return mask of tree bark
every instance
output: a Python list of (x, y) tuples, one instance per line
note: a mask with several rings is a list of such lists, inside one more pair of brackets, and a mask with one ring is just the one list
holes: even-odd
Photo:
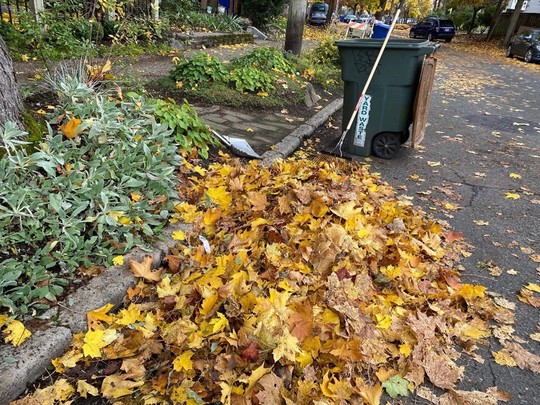
[(486, 40), (490, 41), (497, 26), (500, 20), (502, 13), (503, 9), (503, 5), (506, 4), (506, 0), (498, 0), (498, 1), (494, 15), (491, 22), (490, 21), (490, 25)]
[(21, 97), (17, 87), (16, 81), (11, 58), (8, 52), (8, 48), (1, 35), (0, 36), (0, 129), (4, 128), (6, 122), (11, 121), (15, 122), (19, 128), (23, 129), (21, 118), (21, 114), (23, 110), (23, 105)]
[(474, 29), (474, 25), (476, 20), (477, 14), (479, 10), (475, 6), (473, 9), (473, 14), (470, 25), (468, 30), (468, 34), (471, 34)]
[(329, 8), (327, 12), (327, 19), (326, 24), (328, 25), (332, 23), (332, 17), (336, 7), (336, 0), (330, 0), (329, 4)]
[(303, 32), (305, 23), (307, 3), (307, 0), (290, 0), (286, 30), (284, 50), (289, 51), (295, 55), (299, 56), (301, 51), (302, 45)]
[(524, 1), (525, 0), (518, 0), (512, 15), (505, 37), (503, 44), (504, 44), (504, 47), (507, 47), (516, 29), (518, 21)]

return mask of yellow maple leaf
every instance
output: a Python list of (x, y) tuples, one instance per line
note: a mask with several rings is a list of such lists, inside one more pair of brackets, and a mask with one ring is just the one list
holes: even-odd
[(353, 218), (360, 212), (360, 208), (355, 208), (358, 204), (354, 201), (348, 201), (348, 202), (340, 204), (336, 209), (331, 209), (332, 212), (336, 215), (346, 220), (349, 220)]
[(406, 343), (404, 343), (399, 346), (399, 352), (405, 356), (406, 357), (407, 357), (411, 354), (412, 350), (408, 344)]
[(506, 192), (505, 194), (505, 198), (509, 199), (513, 199), (516, 200), (520, 198), (520, 195), (515, 193)]
[(51, 362), (55, 368), (58, 373), (64, 373), (66, 368), (72, 368), (76, 366), (78, 361), (84, 357), (82, 352), (80, 352), (80, 348), (76, 348), (72, 347), (70, 350), (65, 353), (60, 357), (53, 359)]
[(174, 240), (178, 240), (181, 241), (185, 240), (186, 236), (185, 232), (181, 230), (177, 230), (172, 233), (172, 237)]
[(518, 365), (517, 364), (513, 357), (511, 355), (506, 349), (503, 349), (498, 352), (491, 352), (494, 357), (496, 363), (500, 365), (505, 365), (510, 367), (514, 367)]
[(21, 322), (17, 320), (12, 320), (14, 321), (9, 322), (3, 332), (6, 335), (4, 339), (5, 343), (10, 343), (14, 346), (19, 346), (23, 344), (32, 334), (29, 330), (28, 331)]
[(510, 172), (509, 177), (516, 179), (520, 179), (523, 177), (519, 174), (515, 173), (511, 173)]
[(218, 299), (219, 298), (217, 293), (216, 293), (205, 298), (202, 303), (201, 305), (200, 314), (204, 316), (208, 316), (211, 312), (215, 305)]
[(65, 124), (60, 126), (60, 129), (65, 136), (69, 139), (71, 139), (75, 137), (80, 131), (78, 131), (78, 126), (82, 123), (81, 119), (76, 118), (72, 118)]
[(118, 256), (113, 257), (112, 261), (113, 265), (115, 265), (120, 266), (124, 264), (124, 256), (120, 255), (116, 255)]
[(53, 384), (48, 387), (36, 390), (36, 392), (31, 396), (32, 401), (26, 402), (22, 403), (48, 405), (53, 405), (56, 403), (64, 403), (70, 399), (75, 392), (75, 390), (67, 380), (62, 378), (58, 380)]
[(467, 299), (467, 298), (471, 299), (477, 297), (484, 297), (484, 292), (486, 289), (486, 287), (479, 285), (463, 284), (461, 288), (459, 290), (459, 294), (465, 298)]
[(299, 366), (303, 368), (308, 365), (313, 363), (313, 358), (310, 352), (305, 350), (300, 350), (300, 351), (296, 356), (295, 361), (301, 365)]
[(476, 340), (490, 336), (490, 334), (489, 330), (485, 330), (477, 327), (473, 325), (465, 325), (461, 332), (465, 336)]
[(167, 276), (163, 278), (156, 288), (156, 292), (157, 292), (159, 298), (164, 298), (165, 296), (176, 295), (180, 288), (180, 284), (178, 284), (171, 286), (171, 280), (169, 276), (167, 274)]
[(77, 383), (77, 391), (81, 397), (86, 398), (87, 398), (89, 394), (93, 396), (98, 396), (99, 394), (99, 390), (95, 387), (83, 380), (78, 380)]
[(391, 265), (387, 266), (384, 266), (380, 268), (380, 272), (387, 277), (392, 280), (402, 275), (402, 268), (398, 266), (398, 267)]
[(97, 309), (88, 312), (87, 315), (88, 328), (91, 329), (97, 329), (95, 328), (103, 329), (101, 322), (104, 322), (108, 324), (111, 324), (113, 320), (113, 316), (107, 314), (114, 306), (113, 304), (109, 303)]
[(540, 293), (540, 285), (533, 283), (530, 283), (524, 287), (527, 288), (529, 290)]
[(210, 188), (205, 192), (212, 201), (217, 203), (222, 209), (228, 209), (232, 202), (232, 197), (231, 195), (224, 186), (220, 186), (215, 188)]
[(183, 202), (181, 203), (176, 205), (175, 208), (180, 214), (181, 218), (187, 223), (193, 223), (199, 217), (201, 213), (200, 213), (195, 205), (189, 204), (187, 202)]
[(189, 350), (184, 352), (173, 361), (173, 367), (175, 371), (188, 371), (192, 370), (193, 366), (193, 363), (191, 359), (194, 353)]
[(106, 398), (119, 398), (126, 395), (133, 393), (134, 389), (143, 385), (144, 385), (145, 381), (144, 380), (138, 381), (129, 380), (127, 375), (113, 375), (105, 377), (101, 386), (101, 391), (102, 395)]
[(153, 262), (153, 256), (146, 256), (142, 262), (137, 262), (133, 260), (129, 260), (129, 267), (131, 271), (134, 276), (143, 278), (145, 280), (153, 282), (157, 282), (161, 280), (161, 270), (152, 271), (151, 267)]
[(257, 383), (260, 379), (260, 378), (269, 373), (272, 369), (272, 367), (265, 368), (263, 364), (256, 369), (255, 369), (247, 379), (246, 378), (238, 380), (241, 382), (249, 384), (245, 390), (245, 395), (249, 395)]
[(376, 314), (375, 316), (377, 323), (376, 327), (380, 329), (388, 329), (392, 324), (392, 320), (390, 315), (386, 314)]
[(288, 329), (284, 329), (282, 336), (280, 337), (276, 348), (272, 352), (275, 363), (276, 362), (283, 358), (288, 360), (295, 363), (296, 355), (301, 352), (299, 346), (298, 348), (299, 340), (295, 336), (291, 335)]
[(229, 322), (227, 318), (222, 313), (218, 312), (216, 318), (211, 319), (209, 323), (212, 327), (212, 332), (213, 334), (218, 333), (222, 331), (229, 326)]
[(217, 208), (212, 209), (212, 208), (206, 211), (203, 216), (203, 223), (208, 226), (214, 225), (222, 216), (223, 214), (221, 209)]
[(142, 319), (141, 311), (139, 307), (135, 304), (131, 303), (127, 309), (122, 309), (117, 316), (116, 324), (121, 325), (125, 325), (125, 326), (134, 324)]
[(9, 318), (8, 316), (4, 314), (0, 314), (0, 329), (4, 324), (8, 323)]
[(94, 358), (101, 357), (101, 351), (100, 349), (105, 347), (111, 343), (116, 339), (116, 331), (110, 329), (106, 330), (89, 331), (85, 334), (84, 339), (84, 343), (82, 347), (83, 351), (85, 357), (90, 357)]
[(136, 328), (141, 331), (146, 339), (147, 339), (151, 338), (154, 334), (158, 327), (158, 323), (155, 316), (151, 313), (147, 313), (144, 320), (144, 325), (137, 325)]

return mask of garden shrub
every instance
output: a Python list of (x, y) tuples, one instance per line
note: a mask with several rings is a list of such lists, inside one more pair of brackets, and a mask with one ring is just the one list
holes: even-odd
[(72, 16), (63, 8), (55, 6), (52, 10), (47, 10), (41, 14), (41, 22), (37, 22), (30, 14), (22, 12), (18, 15), (18, 24), (14, 25), (0, 22), (0, 33), (6, 41), (14, 59), (21, 59), (26, 54), (34, 54), (45, 60), (52, 60), (76, 58), (96, 55), (98, 51), (97, 46), (102, 40), (112, 41), (113, 45), (120, 44), (125, 45), (127, 49), (106, 46), (103, 50), (109, 55), (112, 50), (122, 55), (143, 53), (147, 50), (137, 45), (142, 41), (146, 44), (153, 44), (161, 41), (169, 27), (168, 21), (165, 17), (156, 22), (150, 18), (133, 17), (125, 18), (121, 21), (104, 20), (102, 24), (96, 21), (90, 21), (85, 18)]
[(295, 75), (296, 71), (294, 67), (286, 58), (283, 52), (274, 47), (259, 47), (240, 57), (234, 59), (230, 62), (237, 67), (250, 67), (266, 71), (274, 71), (280, 73), (291, 74)]
[(185, 11), (175, 13), (166, 14), (173, 24), (182, 30), (207, 31), (236, 32), (241, 32), (250, 24), (250, 20), (236, 16), (231, 16), (224, 14), (210, 14), (197, 11)]
[(179, 106), (173, 99), (161, 100), (150, 100), (153, 105), (155, 115), (160, 123), (166, 123), (173, 132), (175, 141), (185, 150), (189, 151), (195, 147), (200, 155), (204, 158), (208, 158), (208, 145), (218, 145), (216, 138), (210, 134), (209, 128), (201, 122), (195, 109), (186, 102)]
[[(0, 307), (16, 314), (37, 313), (60, 296), (76, 268), (110, 264), (113, 256), (123, 252), (151, 237), (165, 225), (173, 202), (177, 200), (175, 171), (180, 162), (177, 141), (180, 127), (197, 148), (207, 140), (202, 133), (202, 124), (189, 108), (174, 106), (173, 113), (183, 112), (182, 116), (165, 120), (154, 111), (164, 111), (162, 102), (131, 93), (122, 97), (106, 89), (103, 84), (92, 80), (81, 68), (69, 74), (65, 69), (48, 79), (61, 105), (48, 116), (48, 129), (37, 149), (27, 150), (28, 135), (9, 122), (0, 134), (0, 148), (3, 152), (0, 165)], [(188, 116), (187, 126), (182, 122)]]
[(188, 87), (196, 87), (200, 82), (209, 80), (228, 82), (229, 73), (225, 64), (215, 57), (211, 55), (201, 52), (189, 59), (186, 59), (176, 64), (171, 73), (171, 77), (177, 82), (187, 83)]
[(335, 43), (335, 38), (331, 37), (327, 37), (322, 39), (318, 46), (306, 52), (306, 56), (311, 59), (313, 63), (323, 65), (333, 65), (339, 67), (341, 66), (339, 51)]
[(241, 66), (231, 70), (230, 75), (230, 80), (234, 85), (236, 90), (242, 92), (246, 91), (257, 92), (268, 92), (273, 89), (273, 80), (270, 75), (256, 67), (246, 66)]

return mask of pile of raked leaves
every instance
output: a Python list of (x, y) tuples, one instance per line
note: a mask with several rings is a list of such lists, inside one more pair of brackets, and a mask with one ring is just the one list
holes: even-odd
[[(98, 396), (120, 403), (220, 403), (266, 404), (359, 403), (378, 404), (384, 392), (392, 398), (409, 395), (427, 381), (446, 392), (439, 401), (449, 403), (464, 392), (453, 389), (465, 370), (455, 363), (463, 352), (474, 357), (477, 344), (485, 342), (494, 330), (513, 323), (513, 313), (488, 297), (484, 286), (461, 283), (457, 269), (457, 260), (467, 251), (460, 235), (427, 216), (362, 165), (349, 162), (312, 161), (301, 155), (268, 167), (256, 162), (246, 164), (230, 159), (202, 168), (186, 161), (180, 170), (180, 195), (184, 198), (172, 220), (192, 223), (192, 231), (174, 233), (178, 243), (172, 254), (165, 258), (164, 268), (151, 269), (152, 258), (130, 264), (131, 271), (140, 278), (138, 284), (127, 291), (125, 308), (113, 315), (112, 304), (88, 313), (88, 332), (76, 335), (69, 351), (52, 362), (60, 375), (54, 384), (37, 390), (32, 397), (42, 403)], [(470, 392), (493, 403), (508, 398), (507, 394), (494, 388), (486, 393)], [(504, 352), (510, 357), (519, 345), (503, 340)]]

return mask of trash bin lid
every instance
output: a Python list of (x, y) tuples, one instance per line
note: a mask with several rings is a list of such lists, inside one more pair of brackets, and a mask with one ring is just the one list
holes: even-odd
[[(338, 48), (380, 48), (384, 39), (378, 38), (371, 38), (367, 39), (357, 38), (352, 39), (336, 41), (335, 44)], [(427, 40), (419, 39), (390, 39), (385, 48), (394, 49), (418, 49), (426, 47), (436, 48)]]

